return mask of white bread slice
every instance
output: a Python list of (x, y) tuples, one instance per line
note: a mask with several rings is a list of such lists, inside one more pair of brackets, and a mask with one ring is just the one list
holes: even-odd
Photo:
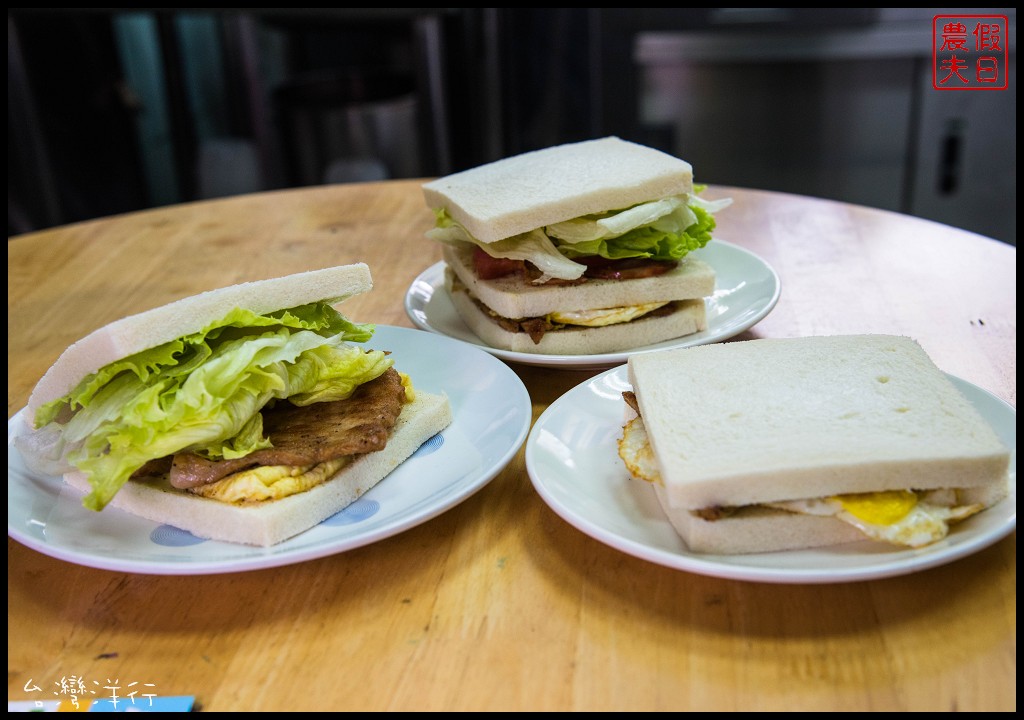
[[(416, 400), (404, 407), (384, 449), (361, 456), (345, 467), (333, 478), (304, 492), (281, 499), (252, 505), (236, 505), (205, 498), (172, 488), (167, 482), (149, 482), (129, 481), (114, 497), (111, 506), (155, 522), (174, 526), (204, 538), (257, 546), (274, 545), (309, 529), (346, 507), (373, 487), (415, 452), (421, 444), (448, 426), (453, 418), (448, 397), (416, 391)], [(84, 473), (74, 472), (64, 475), (65, 483), (85, 494), (91, 489)]]
[(976, 488), (997, 497), (1006, 488), (1010, 453), (989, 425), (913, 339), (882, 334), (743, 341), (637, 355), (628, 359), (628, 372), (661, 473), (668, 507), (684, 510), (718, 506), (735, 507), (766, 502), (895, 489)]
[[(655, 485), (656, 495), (670, 523), (692, 552), (719, 554), (746, 554), (808, 549), (866, 540), (867, 536), (853, 525), (833, 517), (790, 512), (759, 505), (738, 508), (732, 514), (712, 521), (701, 518), (689, 510), (670, 506), (663, 486)], [(959, 499), (962, 505), (980, 504), (987, 509), (1007, 496), (1007, 485), (1001, 484), (988, 487), (967, 488), (960, 492)]]
[(451, 291), (452, 303), (460, 317), (473, 332), (490, 347), (523, 353), (555, 355), (589, 355), (613, 352), (640, 347), (692, 334), (707, 329), (706, 311), (704, 299), (678, 301), (679, 308), (673, 314), (644, 316), (633, 321), (600, 327), (567, 326), (562, 329), (546, 332), (538, 344), (526, 332), (510, 332), (496, 323), (482, 311), (465, 290)]
[(753, 506), (739, 509), (732, 515), (711, 521), (703, 519), (688, 510), (674, 508), (668, 505), (663, 486), (655, 485), (656, 494), (670, 523), (692, 552), (706, 554), (742, 554), (772, 552), (822, 547), (865, 540), (865, 535), (854, 526), (832, 517), (787, 512), (762, 506)]
[(370, 270), (365, 263), (356, 263), (220, 288), (189, 297), (128, 317), (122, 318), (96, 330), (67, 348), (36, 385), (28, 401), (26, 416), (32, 425), (38, 408), (69, 393), (82, 378), (116, 360), (200, 330), (237, 307), (261, 314), (320, 301), (336, 304), (372, 289)]
[(444, 208), (480, 242), (489, 243), (551, 224), (589, 214), (630, 207), (636, 204), (692, 191), (692, 166), (688, 163), (658, 150), (613, 137), (561, 145), (510, 157), (434, 180), (422, 185), (426, 204), (433, 209)]
[(462, 244), (458, 246), (446, 245), (442, 252), (447, 267), (454, 272), (475, 297), (501, 316), (514, 319), (543, 316), (552, 312), (580, 311), (667, 301), (703, 298), (714, 294), (716, 277), (714, 269), (704, 261), (688, 257), (683, 259), (677, 267), (666, 273), (654, 277), (625, 280), (592, 279), (578, 285), (534, 285), (526, 283), (517, 275), (481, 281), (473, 269), (473, 245)]

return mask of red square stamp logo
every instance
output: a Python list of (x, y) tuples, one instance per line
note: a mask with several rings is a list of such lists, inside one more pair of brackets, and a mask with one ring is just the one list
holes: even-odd
[(937, 90), (1005, 90), (1008, 86), (1008, 19), (1003, 15), (936, 15), (933, 19), (933, 87)]

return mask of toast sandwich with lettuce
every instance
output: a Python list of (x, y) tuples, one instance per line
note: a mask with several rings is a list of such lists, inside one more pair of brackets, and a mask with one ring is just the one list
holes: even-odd
[(56, 475), (84, 493), (83, 506), (96, 512), (110, 506), (211, 539), (254, 545), (272, 545), (301, 533), (344, 508), (384, 478), (425, 441), (451, 423), (448, 398), (416, 390), (415, 381), (396, 367), (386, 348), (369, 347), (375, 326), (351, 322), (333, 306), (373, 287), (367, 265), (352, 264), (217, 289), (115, 321), (70, 346), (36, 385), (25, 412), (32, 430), (18, 440), (29, 467)]
[(441, 243), (446, 269), (446, 284), (457, 312), (470, 329), (489, 346), (526, 353), (578, 355), (621, 351), (689, 335), (707, 329), (705, 301), (715, 290), (715, 269), (691, 254), (711, 242), (716, 212), (728, 205), (730, 200), (708, 201), (701, 198), (689, 163), (655, 149), (611, 136), (517, 155), (428, 182), (422, 187), (427, 205), (434, 211), (436, 222), (426, 237)]

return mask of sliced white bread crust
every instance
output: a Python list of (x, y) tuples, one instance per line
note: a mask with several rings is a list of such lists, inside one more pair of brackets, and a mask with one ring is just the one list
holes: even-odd
[[(448, 397), (416, 391), (416, 400), (404, 407), (384, 449), (360, 456), (341, 470), (331, 479), (304, 492), (278, 500), (246, 505), (225, 503), (174, 489), (165, 481), (147, 482), (129, 481), (114, 497), (109, 505), (152, 521), (183, 529), (199, 537), (247, 545), (266, 546), (277, 544), (311, 528), (345, 508), (368, 491), (406, 460), (427, 440), (448, 426), (453, 418)], [(91, 489), (84, 473), (75, 472), (64, 475), (65, 482), (85, 495)]]
[(433, 209), (444, 208), (479, 241), (489, 243), (554, 223), (590, 214), (629, 207), (636, 204), (692, 191), (692, 165), (661, 151), (613, 137), (599, 139), (561, 145), (510, 157), (434, 180), (422, 186), (426, 203)]
[(82, 378), (116, 360), (200, 330), (237, 307), (261, 314), (320, 301), (336, 303), (372, 289), (370, 270), (366, 264), (359, 263), (294, 274), (283, 277), (251, 282), (220, 288), (189, 297), (131, 316), (120, 319), (98, 329), (69, 347), (51, 367), (34, 388), (27, 405), (27, 417), (32, 422), (39, 407), (70, 392)]
[(657, 302), (703, 298), (714, 294), (716, 277), (714, 269), (705, 262), (695, 258), (685, 258), (671, 271), (654, 277), (625, 280), (594, 279), (578, 285), (549, 286), (527, 284), (518, 274), (489, 280), (480, 280), (473, 268), (473, 246), (466, 244), (444, 246), (442, 253), (446, 265), (478, 299), (501, 316), (514, 319), (543, 316), (549, 313), (600, 309)]
[(492, 347), (516, 352), (555, 355), (584, 355), (614, 352), (640, 347), (692, 334), (707, 329), (706, 311), (704, 299), (678, 301), (678, 310), (668, 315), (643, 316), (633, 321), (600, 327), (567, 326), (561, 329), (546, 332), (537, 344), (526, 332), (509, 332), (484, 313), (465, 290), (451, 292), (452, 302), (461, 319), (479, 338)]
[[(672, 507), (662, 486), (654, 485), (656, 495), (670, 523), (692, 552), (716, 554), (745, 554), (807, 549), (867, 540), (868, 536), (852, 525), (834, 517), (803, 514), (757, 505), (739, 508), (731, 514), (716, 520), (706, 520), (689, 510)], [(988, 487), (968, 488), (961, 491), (959, 498), (964, 506), (976, 503), (990, 508), (1007, 496), (1006, 484)]]
[(914, 340), (900, 336), (857, 335), (744, 341), (630, 356), (628, 372), (664, 483), (668, 506), (684, 510), (718, 506), (733, 507), (776, 501), (898, 489), (977, 488), (996, 497), (1007, 485), (1010, 454), (991, 427)]
[(655, 485), (656, 494), (671, 525), (682, 538), (690, 551), (705, 554), (745, 554), (805, 549), (865, 540), (865, 535), (855, 527), (836, 518), (795, 513), (758, 506), (740, 509), (733, 514), (713, 521), (706, 520), (686, 510), (671, 507), (661, 486)]

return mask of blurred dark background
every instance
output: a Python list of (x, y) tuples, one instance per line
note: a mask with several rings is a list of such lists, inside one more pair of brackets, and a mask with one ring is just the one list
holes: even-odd
[[(120, 9), (8, 9), (9, 235), (149, 207), (255, 191), (325, 183), (440, 175), (539, 147), (613, 134), (660, 148), (692, 162), (698, 182), (735, 185), (830, 198), (916, 215), (981, 233), (1015, 245), (1016, 140), (1015, 9), (578, 8)], [(932, 86), (932, 17), (954, 13), (1008, 15), (1009, 89), (1002, 91), (937, 91)]]

